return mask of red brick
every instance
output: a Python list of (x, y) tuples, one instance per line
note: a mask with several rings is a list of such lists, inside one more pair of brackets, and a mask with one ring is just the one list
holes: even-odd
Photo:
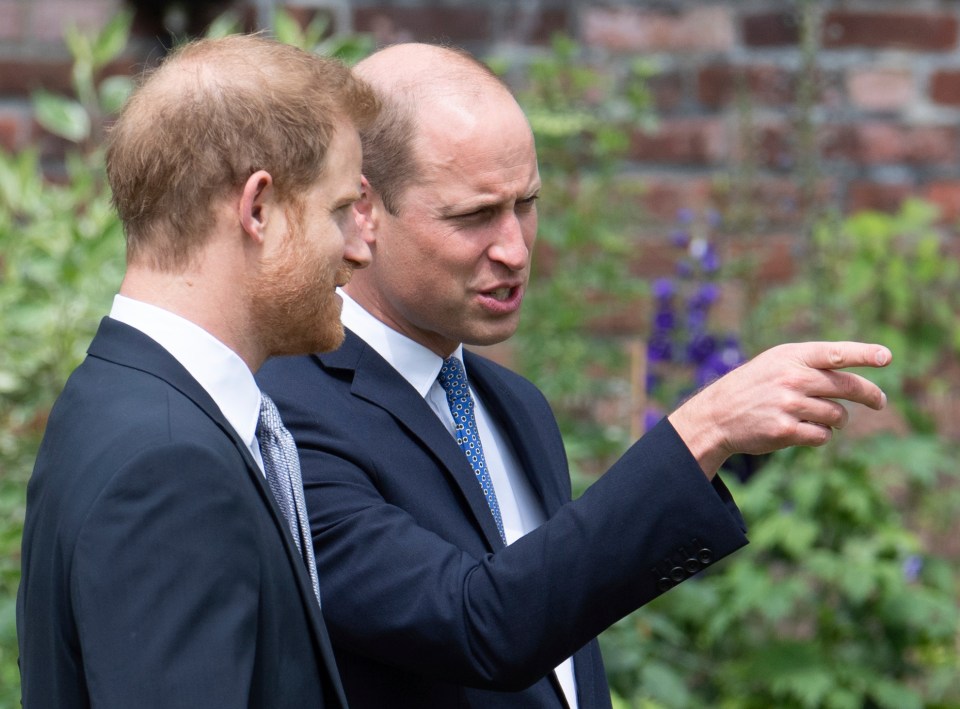
[(710, 118), (679, 118), (662, 122), (656, 131), (648, 133), (637, 131), (631, 137), (630, 156), (641, 162), (692, 165), (717, 165), (729, 154), (727, 135), (720, 119)]
[(662, 71), (649, 78), (647, 82), (647, 86), (652, 95), (657, 114), (662, 115), (677, 111), (682, 105), (685, 97), (684, 88), (684, 78), (680, 72), (674, 71)]
[(530, 11), (524, 11), (512, 6), (505, 21), (507, 28), (506, 35), (511, 41), (541, 45), (548, 44), (553, 36), (558, 33), (571, 34), (571, 20), (568, 11), (563, 8), (545, 8), (537, 10), (532, 17)]
[(874, 121), (854, 125), (824, 126), (820, 131), (825, 156), (832, 159), (845, 159), (867, 165), (889, 164), (932, 165), (952, 166), (957, 160), (957, 129), (952, 126), (925, 126), (913, 127)]
[(743, 43), (749, 47), (761, 47), (790, 46), (799, 44), (800, 38), (799, 25), (795, 14), (791, 12), (773, 12), (771, 13), (760, 13), (744, 17), (741, 24)]
[(69, 91), (71, 86), (71, 63), (69, 59), (64, 59), (60, 61), (40, 62), (23, 59), (0, 59), (0, 91), (3, 95), (22, 96), (28, 95), (34, 90), (41, 87), (52, 91), (61, 92)]
[(846, 203), (846, 211), (851, 213), (864, 210), (871, 210), (889, 213), (896, 213), (902, 205), (904, 201), (914, 193), (915, 187), (908, 183), (879, 183), (862, 180), (854, 180), (848, 186), (848, 191)]
[(893, 68), (885, 69), (876, 69), (863, 67), (849, 71), (847, 78), (847, 90), (851, 103), (863, 109), (875, 111), (898, 111), (908, 107), (918, 98), (913, 75), (910, 70)]
[(703, 67), (698, 73), (697, 84), (699, 101), (708, 107), (717, 108), (737, 99), (738, 82), (744, 81), (748, 97), (758, 105), (781, 105), (789, 103), (793, 99), (794, 89), (792, 77), (780, 67), (769, 65), (736, 66), (725, 64), (716, 64)]
[(960, 180), (941, 180), (932, 182), (926, 185), (921, 192), (922, 197), (936, 204), (941, 209), (941, 221), (945, 223), (955, 223), (960, 217)]
[(748, 264), (752, 265), (752, 276), (763, 284), (783, 283), (790, 281), (797, 273), (798, 261), (797, 254), (798, 240), (794, 234), (784, 233), (770, 233), (732, 241), (727, 250), (728, 262)]
[(491, 36), (491, 18), (489, 12), (484, 9), (433, 7), (401, 7), (385, 6), (381, 7), (356, 9), (353, 16), (354, 26), (357, 31), (372, 33), (380, 45), (403, 41), (443, 41), (460, 42), (490, 40)]
[(31, 118), (29, 109), (25, 105), (22, 109), (10, 108), (0, 110), (0, 148), (13, 152), (23, 148), (28, 142), (30, 138)]
[(953, 106), (960, 106), (960, 70), (941, 69), (933, 73), (930, 80), (930, 98), (936, 103)]
[(25, 31), (25, 21), (26, 5), (16, 0), (0, 0), (0, 40), (18, 40), (22, 39)]
[[(797, 179), (791, 176), (779, 177), (767, 175), (755, 177), (752, 184), (741, 185), (733, 182), (717, 182), (712, 197), (712, 205), (731, 220), (737, 219), (736, 229), (740, 229), (741, 225), (754, 229), (784, 229), (801, 225), (807, 217), (800, 185)], [(831, 202), (837, 187), (836, 181), (832, 179), (821, 179), (815, 185), (811, 199), (818, 204), (827, 204)]]
[(123, 5), (119, 0), (85, 0), (81, 2), (74, 0), (32, 0), (28, 32), (33, 39), (44, 41), (55, 41), (61, 39), (65, 30), (73, 25), (85, 31), (95, 31), (103, 27)]
[(656, 175), (648, 175), (637, 179), (640, 184), (640, 202), (645, 213), (653, 218), (669, 223), (674, 222), (680, 209), (685, 208), (701, 210), (709, 206), (712, 183), (708, 178), (688, 177), (682, 179), (661, 177)]
[(860, 47), (913, 49), (919, 51), (947, 51), (957, 48), (958, 22), (954, 15), (943, 13), (903, 13), (856, 11), (833, 11), (826, 14), (823, 22), (822, 41), (824, 48)]
[(674, 13), (649, 11), (628, 7), (605, 8), (591, 7), (585, 10), (581, 18), (584, 41), (589, 45), (602, 47), (616, 51), (639, 52), (664, 51), (686, 52), (697, 51), (728, 51), (735, 45), (735, 34), (730, 8), (719, 5), (711, 5), (703, 7), (693, 7), (684, 12)]

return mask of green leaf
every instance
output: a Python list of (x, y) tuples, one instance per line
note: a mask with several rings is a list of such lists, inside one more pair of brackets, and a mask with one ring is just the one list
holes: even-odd
[(299, 24), (291, 14), (279, 8), (274, 14), (273, 21), (273, 31), (276, 39), (282, 43), (305, 49), (305, 35)]
[(97, 37), (92, 42), (92, 59), (95, 70), (101, 68), (121, 54), (128, 42), (133, 16), (132, 12), (128, 10), (121, 10), (105, 25)]
[(133, 88), (133, 81), (128, 76), (112, 76), (101, 82), (99, 87), (100, 105), (103, 112), (108, 115), (116, 113), (120, 111), (130, 94)]
[(205, 34), (205, 37), (213, 39), (225, 37), (236, 33), (241, 30), (241, 25), (238, 16), (232, 12), (228, 11), (219, 15), (212, 21)]
[(54, 134), (76, 143), (82, 142), (89, 137), (91, 128), (89, 115), (82, 105), (75, 101), (39, 89), (33, 95), (33, 102), (37, 120), (47, 130)]

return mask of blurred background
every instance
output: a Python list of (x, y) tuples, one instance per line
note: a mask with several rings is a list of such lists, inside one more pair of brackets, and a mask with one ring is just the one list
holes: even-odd
[(617, 624), (601, 637), (616, 706), (646, 709), (807, 707), (908, 709), (960, 707), (960, 152), (960, 0), (670, 0), (587, 2), (572, 0), (303, 0), (297, 1), (0, 0), (0, 706), (19, 706), (15, 606), (26, 483), (50, 406), (106, 313), (123, 272), (123, 233), (110, 208), (100, 145), (104, 129), (131, 89), (130, 77), (186, 38), (263, 28), (289, 43), (354, 62), (379, 46), (406, 40), (457, 43), (490, 63), (513, 86), (535, 129), (544, 184), (533, 278), (519, 334), (485, 353), (526, 374), (547, 392), (562, 426), (580, 492), (644, 430), (697, 388), (775, 343), (811, 339), (853, 339), (885, 343), (896, 356), (888, 370), (867, 373), (884, 387), (891, 404), (884, 413), (851, 410), (851, 425), (826, 447), (732, 460), (725, 474), (750, 526), (751, 546)]

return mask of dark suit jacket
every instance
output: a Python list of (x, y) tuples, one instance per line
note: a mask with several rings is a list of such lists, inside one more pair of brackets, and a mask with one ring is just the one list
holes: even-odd
[(252, 457), (206, 392), (171, 355), (144, 334), (112, 319), (104, 319), (83, 364), (74, 372), (53, 409), (28, 490), (17, 613), (23, 704), (27, 709), (194, 707), (204, 709), (342, 707), (345, 703), (326, 632), (302, 559)]
[(455, 441), (423, 399), (384, 359), (351, 332), (342, 347), (331, 354), (271, 360), (260, 372), (260, 385), (276, 402), (299, 447), (327, 620), (349, 702), (354, 709), (392, 707), (442, 708), (557, 707), (565, 705), (551, 669), (574, 652), (580, 706), (586, 709), (611, 705), (595, 635), (684, 578), (746, 543), (741, 518), (721, 482), (712, 487), (671, 426), (663, 421), (572, 504), (565, 450), (552, 413), (542, 394), (525, 379), (477, 355), (465, 354), (468, 377), (492, 416), (501, 423), (549, 519), (544, 525), (504, 549), (480, 488)]

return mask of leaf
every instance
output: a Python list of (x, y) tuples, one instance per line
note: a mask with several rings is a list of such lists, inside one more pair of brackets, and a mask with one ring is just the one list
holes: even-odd
[(213, 39), (225, 37), (236, 33), (240, 31), (240, 22), (238, 17), (235, 13), (227, 11), (217, 16), (209, 26), (204, 37)]
[(113, 114), (120, 111), (130, 94), (133, 88), (133, 82), (128, 76), (112, 76), (102, 81), (99, 87), (100, 104), (101, 108), (105, 114)]
[(133, 17), (133, 13), (128, 10), (124, 10), (115, 14), (113, 18), (107, 23), (93, 41), (92, 48), (92, 58), (95, 70), (101, 68), (117, 57), (127, 45)]
[(303, 49), (307, 49), (304, 45), (306, 40), (304, 33), (296, 19), (289, 13), (283, 10), (279, 9), (275, 12), (273, 19), (273, 31), (277, 40), (285, 44), (291, 45)]
[(82, 142), (89, 137), (91, 127), (89, 115), (82, 105), (73, 100), (47, 92), (41, 89), (36, 91), (33, 95), (33, 102), (37, 120), (46, 129), (54, 134), (76, 143)]

